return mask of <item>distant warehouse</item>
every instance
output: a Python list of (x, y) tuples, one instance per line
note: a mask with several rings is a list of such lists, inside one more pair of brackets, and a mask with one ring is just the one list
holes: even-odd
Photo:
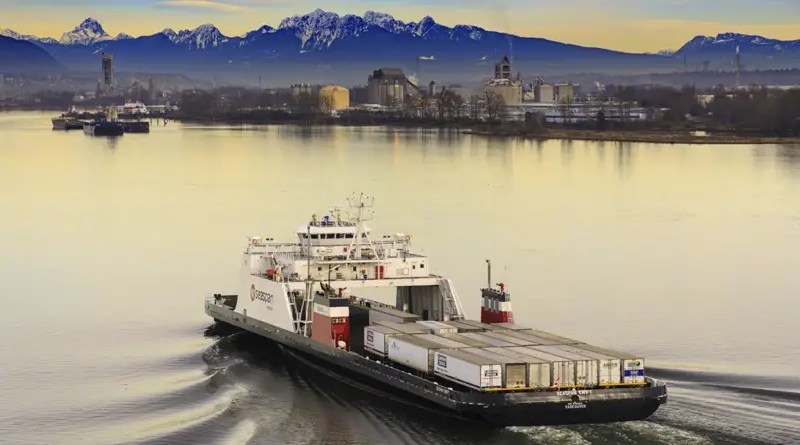
[(320, 99), (320, 104), (331, 111), (336, 110), (344, 110), (350, 108), (350, 91), (346, 87), (335, 85), (321, 87), (319, 95)]

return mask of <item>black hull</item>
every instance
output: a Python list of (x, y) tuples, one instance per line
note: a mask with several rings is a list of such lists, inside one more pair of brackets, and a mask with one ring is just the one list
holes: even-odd
[(124, 133), (150, 133), (150, 125), (148, 121), (121, 121)]
[[(532, 426), (609, 423), (622, 421), (643, 420), (653, 414), (662, 403), (656, 398), (650, 399), (639, 399), (585, 403), (586, 407), (578, 409), (566, 416), (565, 402), (539, 403), (532, 403), (526, 406), (502, 404), (476, 410), (455, 410), (449, 414), (467, 419), (478, 420), (492, 426)], [(399, 390), (393, 386), (366, 373), (360, 375), (359, 382), (383, 392), (404, 398), (416, 404), (422, 404), (432, 408), (440, 406), (408, 392)], [(336, 362), (319, 359), (295, 349), (288, 349), (288, 353), (302, 361), (306, 361), (328, 370), (344, 376), (351, 376), (349, 370), (340, 366)]]
[(53, 130), (78, 130), (83, 128), (83, 122), (74, 119), (60, 118), (54, 118), (52, 120)]
[(122, 125), (118, 123), (108, 122), (101, 122), (99, 123), (89, 123), (85, 124), (83, 128), (85, 134), (89, 135), (98, 136), (123, 136), (123, 129)]
[(295, 357), (382, 391), (440, 409), (447, 410), (449, 414), (480, 421), (496, 427), (514, 426), (557, 425), (591, 423), (604, 423), (645, 419), (654, 413), (662, 403), (666, 403), (666, 386), (652, 382), (649, 386), (637, 388), (600, 389), (573, 395), (570, 391), (554, 391), (503, 393), (492, 393), (456, 390), (356, 354), (334, 349), (298, 335), (250, 318), (246, 318), (228, 309), (206, 303), (206, 312), (216, 320), (247, 330), (276, 342), (286, 349)]

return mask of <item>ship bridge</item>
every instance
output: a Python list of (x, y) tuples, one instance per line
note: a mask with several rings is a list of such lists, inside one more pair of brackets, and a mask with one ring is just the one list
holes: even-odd
[[(306, 317), (299, 301), (311, 301), (315, 292), (320, 290), (322, 284), (343, 292), (355, 300), (361, 297), (376, 298), (380, 302), (439, 320), (463, 318), (463, 310), (450, 280), (431, 273), (430, 261), (426, 255), (411, 250), (411, 236), (403, 233), (374, 237), (371, 231), (363, 222), (371, 216), (372, 201), (361, 196), (351, 202), (351, 212), (345, 213), (336, 208), (321, 216), (313, 215), (308, 223), (296, 229), (296, 242), (276, 242), (271, 238), (251, 237), (244, 255), (244, 271), (253, 278), (276, 284), (284, 288), (292, 306), (298, 306), (298, 310), (291, 313), (298, 324)], [(261, 281), (249, 281), (257, 289)], [(394, 290), (393, 297), (386, 293)]]

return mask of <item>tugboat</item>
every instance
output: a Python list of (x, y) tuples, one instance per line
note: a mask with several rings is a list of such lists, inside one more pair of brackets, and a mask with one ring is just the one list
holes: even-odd
[(77, 118), (75, 108), (71, 106), (67, 112), (63, 113), (58, 117), (52, 118), (52, 124), (54, 130), (64, 130), (83, 129), (83, 122)]
[(124, 134), (123, 125), (116, 118), (116, 108), (112, 106), (108, 108), (105, 119), (101, 118), (85, 122), (83, 125), (84, 134), (95, 136), (120, 136)]
[[(297, 229), (294, 242), (275, 242), (273, 238), (251, 237), (244, 249), (239, 293), (217, 293), (204, 298), (205, 312), (219, 325), (247, 330), (277, 343), (283, 351), (305, 364), (318, 364), (370, 386), (494, 426), (519, 426), (611, 422), (645, 419), (667, 401), (666, 384), (644, 375), (644, 358), (635, 354), (620, 352), (515, 324), (511, 307), (511, 298), (504, 285), (492, 286), (490, 262), (487, 287), (482, 290), (481, 321), (467, 320), (452, 280), (432, 273), (429, 258), (410, 249), (410, 236), (402, 233), (377, 238), (364, 223), (372, 216), (373, 199), (362, 195), (350, 197), (350, 212), (335, 207), (321, 218), (316, 215)], [(386, 296), (393, 289), (394, 298)]]

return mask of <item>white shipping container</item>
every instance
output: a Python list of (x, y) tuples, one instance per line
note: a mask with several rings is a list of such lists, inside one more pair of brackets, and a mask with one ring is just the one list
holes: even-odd
[(606, 384), (614, 384), (621, 383), (622, 379), (622, 362), (620, 359), (592, 351), (578, 348), (578, 347), (570, 345), (562, 345), (560, 347), (572, 352), (599, 360), (599, 382), (601, 385)]
[[(523, 360), (509, 357), (491, 352), (485, 349), (476, 347), (463, 349), (463, 351), (476, 355), (483, 356), (503, 365), (503, 388), (524, 388), (530, 386), (528, 378), (528, 367), (536, 364), (529, 364)], [(549, 372), (546, 377), (549, 381)]]
[(517, 336), (510, 335), (513, 331), (502, 332), (492, 331), (488, 331), (483, 333), (484, 335), (502, 340), (509, 343), (519, 346), (529, 346), (533, 345), (538, 344), (529, 339), (521, 338)]
[(480, 328), (487, 331), (504, 331), (508, 329), (501, 327), (496, 324), (491, 324), (483, 323), (478, 321), (470, 320), (460, 320), (461, 323), (467, 324), (476, 327)]
[[(555, 364), (543, 358), (534, 356), (524, 350), (514, 350), (518, 347), (509, 348), (503, 347), (484, 348), (490, 352), (506, 356), (513, 359), (523, 361), (528, 364), (528, 386), (536, 388), (549, 388), (553, 383), (554, 373), (560, 372)], [(564, 363), (571, 365), (568, 361)]]
[(543, 345), (555, 345), (560, 343), (554, 340), (541, 337), (532, 334), (530, 330), (515, 330), (513, 331), (507, 331), (502, 334), (529, 341), (530, 344)]
[(468, 345), (440, 336), (432, 334), (418, 334), (414, 336), (438, 345), (444, 348), (464, 348), (468, 347)]
[(591, 345), (580, 343), (573, 346), (583, 349), (607, 355), (621, 360), (622, 364), (622, 379), (623, 383), (644, 383), (644, 358), (631, 354)]
[(543, 345), (530, 348), (532, 349), (545, 352), (571, 360), (575, 362), (576, 382), (577, 385), (594, 386), (598, 385), (599, 371), (599, 361), (591, 358), (562, 349), (560, 345)]
[(458, 342), (473, 348), (479, 348), (495, 346), (495, 345), (461, 334), (440, 334), (441, 337)]
[(375, 325), (377, 326), (365, 326), (364, 331), (364, 348), (371, 352), (386, 357), (388, 346), (388, 338), (393, 335), (397, 335), (401, 333), (386, 326)]
[(568, 338), (540, 330), (533, 329), (528, 331), (533, 335), (555, 341), (558, 344), (576, 344), (581, 343), (580, 341)]
[(444, 321), (443, 323), (457, 328), (459, 333), (470, 332), (480, 332), (485, 329), (458, 321)]
[(488, 358), (466, 353), (460, 350), (445, 349), (434, 351), (434, 373), (439, 376), (476, 389), (497, 388), (502, 386), (502, 365)]
[(510, 330), (531, 330), (531, 328), (521, 326), (514, 323), (506, 322), (502, 323), (494, 323), (492, 324), (498, 328), (500, 328)]
[(408, 334), (424, 334), (429, 332), (415, 323), (399, 323), (391, 321), (379, 320), (374, 323), (374, 325), (378, 325), (388, 327), (396, 330), (403, 333)]
[(573, 361), (560, 356), (554, 355), (543, 351), (539, 351), (530, 347), (513, 347), (508, 349), (515, 352), (532, 356), (538, 359), (546, 360), (551, 363), (552, 368), (551, 385), (570, 386), (576, 384), (575, 365)]
[(427, 373), (433, 372), (433, 354), (436, 349), (442, 349), (441, 345), (420, 338), (416, 335), (394, 335), (389, 338), (389, 345), (387, 355), (390, 360), (413, 369)]
[(436, 335), (443, 334), (458, 334), (458, 328), (453, 326), (448, 325), (441, 322), (430, 320), (421, 320), (414, 323), (424, 329), (427, 329), (429, 333), (436, 334)]
[(507, 342), (503, 340), (490, 336), (485, 335), (485, 332), (477, 333), (469, 332), (465, 332), (459, 335), (479, 341), (484, 342), (494, 347), (506, 347), (515, 346), (515, 344)]
[(379, 306), (372, 306), (369, 311), (369, 318), (370, 324), (375, 324), (379, 321), (386, 321), (398, 323), (412, 323), (420, 319), (420, 317), (397, 309)]

